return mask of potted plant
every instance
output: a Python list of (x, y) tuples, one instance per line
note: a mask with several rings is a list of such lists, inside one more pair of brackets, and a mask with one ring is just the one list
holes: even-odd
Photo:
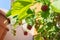
[(5, 12), (4, 13), (1, 9), (0, 12), (0, 40), (3, 40), (6, 34), (9, 29), (8, 30), (7, 26), (9, 23), (9, 19), (6, 17)]
[[(15, 22), (13, 24), (14, 29), (16, 29), (17, 26), (15, 25), (21, 24), (22, 26), (22, 22), (20, 21), (25, 20), (27, 24), (27, 29), (30, 30), (32, 30), (30, 29), (34, 26), (37, 32), (38, 33), (34, 36), (34, 40), (59, 40), (59, 38), (57, 38), (58, 33), (59, 35), (60, 29), (60, 6), (59, 8), (60, 5), (59, 4), (60, 0), (53, 0), (53, 2), (50, 0), (15, 0), (11, 5), (11, 9), (9, 11), (6, 15), (7, 17), (11, 16), (13, 20), (14, 18)], [(27, 31), (25, 29), (24, 35), (27, 35)], [(16, 32), (16, 30), (13, 31)]]

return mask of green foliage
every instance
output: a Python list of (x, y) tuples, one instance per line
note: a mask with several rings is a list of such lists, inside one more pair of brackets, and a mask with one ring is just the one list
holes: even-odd
[[(18, 1), (17, 1), (13, 3), (12, 6), (12, 11), (11, 12), (12, 16), (18, 15), (22, 15), (23, 11), (25, 13), (24, 11), (27, 11), (29, 7), (31, 4), (28, 2), (26, 2), (22, 1), (24, 2)], [(19, 13), (19, 11), (20, 11), (20, 12)]]
[[(49, 39), (52, 40), (52, 37), (53, 39), (57, 37), (55, 37), (56, 35), (56, 33), (60, 31), (60, 29), (56, 26), (57, 22), (59, 22), (59, 21), (57, 21), (57, 19), (54, 18), (56, 17), (56, 14), (60, 13), (60, 3), (59, 2), (60, 2), (60, 0), (57, 0), (51, 3), (50, 0), (17, 0), (14, 2), (12, 3), (11, 9), (9, 11), (6, 15), (7, 17), (12, 16), (14, 20), (16, 20), (16, 22), (13, 24), (14, 25), (14, 29), (16, 29), (16, 25), (18, 25), (20, 21), (24, 20), (24, 18), (27, 24), (34, 26), (33, 25), (36, 25), (36, 29), (37, 29), (38, 34), (40, 34), (40, 35), (37, 35), (34, 40), (40, 40), (39, 38), (40, 38), (40, 35), (41, 35), (41, 37), (43, 37), (43, 38), (46, 37), (47, 39), (46, 40), (49, 40)], [(35, 13), (35, 9), (32, 10), (30, 8), (32, 5), (34, 5), (34, 3), (38, 3), (38, 2), (42, 3), (42, 5), (47, 5), (48, 6), (48, 10), (45, 11), (40, 11), (41, 12)], [(37, 21), (39, 22), (36, 22), (36, 19), (38, 19)], [(42, 27), (41, 26), (42, 25)], [(39, 19), (38, 19), (39, 18)], [(40, 33), (41, 33), (41, 34)], [(53, 37), (54, 37), (54, 38)]]
[(11, 11), (10, 9), (6, 15), (7, 17), (11, 15)]
[(45, 4), (49, 5), (50, 4), (50, 0), (36, 0), (36, 1), (41, 3), (41, 1), (44, 5)]
[(39, 34), (35, 36), (34, 39), (35, 40), (40, 40), (40, 34)]
[(21, 1), (30, 2), (31, 3), (35, 1), (33, 0), (18, 0), (16, 1)]

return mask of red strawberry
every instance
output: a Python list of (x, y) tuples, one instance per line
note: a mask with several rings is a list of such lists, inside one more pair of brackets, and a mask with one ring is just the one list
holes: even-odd
[(27, 29), (31, 30), (32, 28), (32, 26), (31, 25), (27, 25)]
[(28, 32), (26, 31), (24, 31), (24, 35), (28, 35)]
[(42, 5), (41, 9), (42, 11), (46, 11), (48, 8), (48, 6), (46, 5)]

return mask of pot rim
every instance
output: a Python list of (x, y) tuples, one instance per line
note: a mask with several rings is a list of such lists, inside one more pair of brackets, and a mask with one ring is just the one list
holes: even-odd
[(8, 24), (10, 23), (10, 19), (6, 17), (6, 13), (1, 10), (0, 9), (0, 13), (6, 20), (7, 18)]

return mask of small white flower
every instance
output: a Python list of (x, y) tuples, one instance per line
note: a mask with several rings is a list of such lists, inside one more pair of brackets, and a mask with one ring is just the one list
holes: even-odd
[(57, 28), (59, 28), (60, 30), (60, 24), (58, 23), (56, 24)]

